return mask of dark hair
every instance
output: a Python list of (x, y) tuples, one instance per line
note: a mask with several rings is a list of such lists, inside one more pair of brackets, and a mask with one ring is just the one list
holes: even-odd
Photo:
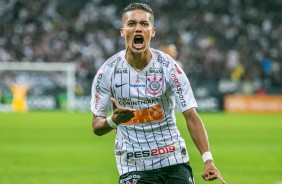
[(133, 3), (129, 5), (124, 9), (122, 16), (122, 20), (123, 22), (125, 18), (125, 14), (130, 11), (135, 10), (142, 10), (147, 12), (150, 13), (151, 17), (152, 24), (154, 24), (154, 17), (153, 12), (150, 6), (146, 4), (140, 3)]

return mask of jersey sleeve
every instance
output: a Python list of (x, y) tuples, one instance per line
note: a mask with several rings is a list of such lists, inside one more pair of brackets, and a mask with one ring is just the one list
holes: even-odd
[(110, 105), (110, 98), (111, 96), (110, 85), (107, 78), (109, 77), (104, 73), (108, 72), (104, 70), (103, 67), (99, 69), (99, 70), (94, 78), (92, 85), (91, 100), (91, 111), (97, 116), (101, 116), (106, 117), (107, 113), (108, 113), (108, 109)]
[(195, 107), (197, 107), (197, 103), (196, 101), (191, 87), (188, 78), (180, 66), (174, 61), (172, 63), (173, 65), (170, 70), (170, 83), (172, 87), (172, 90), (176, 100), (176, 104), (178, 105), (181, 112), (183, 112), (188, 109)]

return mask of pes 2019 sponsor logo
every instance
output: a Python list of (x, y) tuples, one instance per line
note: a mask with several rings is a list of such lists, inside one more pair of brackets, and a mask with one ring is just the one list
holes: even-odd
[(174, 153), (176, 149), (175, 146), (171, 145), (172, 146), (158, 148), (149, 150), (137, 151), (131, 152), (127, 152), (127, 160), (138, 160), (140, 159), (147, 160), (159, 158), (167, 157)]

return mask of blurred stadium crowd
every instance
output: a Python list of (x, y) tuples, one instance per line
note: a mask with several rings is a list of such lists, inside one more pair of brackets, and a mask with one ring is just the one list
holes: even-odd
[[(175, 44), (179, 53), (178, 58), (182, 63), (197, 96), (217, 96), (228, 93), (239, 93), (248, 94), (261, 93), (282, 94), (282, 0), (267, 0), (263, 1), (251, 0), (159, 0), (149, 1), (142, 1), (149, 4), (153, 8), (155, 15), (155, 26), (157, 30), (157, 35), (152, 41), (152, 47), (159, 48), (165, 44)], [(119, 33), (121, 25), (121, 14), (124, 7), (128, 4), (136, 1), (90, 0), (0, 0), (0, 62), (16, 61), (21, 62), (29, 61), (34, 62), (74, 62), (77, 66), (77, 95), (86, 95), (90, 94), (91, 81), (98, 67), (109, 57), (118, 51), (124, 49), (124, 42)]]

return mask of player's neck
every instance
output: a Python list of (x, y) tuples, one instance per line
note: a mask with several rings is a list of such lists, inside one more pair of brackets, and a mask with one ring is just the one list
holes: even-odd
[(128, 50), (127, 49), (126, 55), (127, 56), (125, 56), (128, 63), (138, 72), (145, 68), (148, 64), (150, 61), (152, 57), (150, 50), (148, 50), (142, 53), (133, 53), (132, 51)]

